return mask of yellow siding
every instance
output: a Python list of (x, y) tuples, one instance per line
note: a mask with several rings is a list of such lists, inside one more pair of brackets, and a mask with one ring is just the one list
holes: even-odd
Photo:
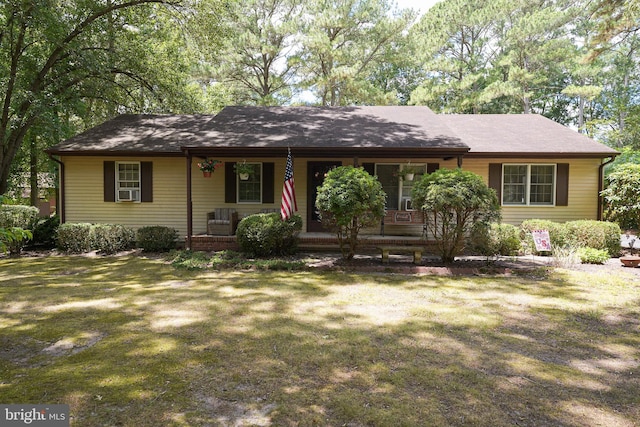
[(162, 225), (178, 229), (180, 236), (186, 236), (186, 199), (185, 158), (109, 158), (110, 161), (153, 161), (153, 202), (147, 203), (116, 203), (103, 201), (103, 158), (95, 157), (65, 157), (61, 159), (65, 165), (65, 210), (66, 222), (116, 223), (136, 228), (148, 225)]
[(502, 206), (502, 212), (503, 222), (518, 225), (523, 221), (529, 219), (546, 219), (559, 222), (582, 219), (597, 219), (598, 203), (598, 178), (600, 159), (559, 159), (533, 161), (529, 159), (471, 159), (465, 158), (463, 162), (463, 169), (471, 171), (481, 176), (488, 182), (488, 163), (569, 163), (569, 193), (568, 206)]
[[(248, 157), (243, 159), (222, 159), (226, 162), (239, 162), (245, 159), (247, 163), (260, 162), (275, 162), (274, 183), (275, 188), (274, 195), (274, 203), (266, 204), (245, 203), (231, 204), (225, 204), (225, 178), (224, 167), (219, 169), (209, 178), (205, 178), (196, 166), (195, 159), (192, 169), (193, 230), (195, 234), (206, 233), (206, 214), (217, 208), (229, 207), (237, 210), (240, 217), (259, 212), (263, 209), (279, 209), (280, 205), (286, 157), (265, 159)], [(294, 173), (296, 184), (297, 193), (300, 194), (299, 178), (303, 175), (302, 164), (296, 161)], [(300, 198), (297, 203), (300, 207)]]
[[(115, 161), (153, 161), (153, 203), (116, 203), (103, 201), (103, 157), (64, 157), (66, 176), (66, 222), (118, 223), (136, 228), (147, 225), (163, 225), (178, 229), (181, 237), (186, 236), (187, 224), (185, 158), (134, 158), (122, 157), (108, 159)], [(598, 159), (555, 159), (553, 163), (569, 163), (569, 207), (502, 207), (503, 221), (517, 225), (528, 218), (542, 218), (557, 221), (580, 219), (596, 219), (597, 213)], [(247, 162), (275, 162), (274, 195), (274, 204), (224, 204), (224, 168), (219, 169), (209, 178), (204, 178), (194, 162), (192, 168), (193, 231), (197, 235), (206, 232), (206, 213), (218, 207), (233, 207), (243, 216), (271, 208), (279, 210), (286, 158), (246, 158)], [(299, 157), (294, 159), (294, 173), (299, 213), (304, 222), (302, 230), (306, 230), (307, 207), (307, 162), (335, 161), (335, 158), (307, 158)], [(463, 168), (478, 174), (488, 181), (488, 163), (505, 163), (505, 159), (464, 159)], [(455, 168), (458, 160), (426, 159), (410, 159), (413, 164), (438, 162), (441, 168)], [(420, 227), (390, 226), (385, 229), (387, 234), (405, 234), (407, 230), (420, 235)], [(358, 159), (358, 163), (408, 163), (406, 158), (373, 159), (362, 157)], [(509, 163), (534, 163), (526, 159), (509, 159)], [(353, 158), (341, 158), (343, 166), (353, 164)], [(226, 162), (243, 161), (239, 159), (220, 159)], [(379, 233), (379, 227), (367, 231), (374, 234)]]

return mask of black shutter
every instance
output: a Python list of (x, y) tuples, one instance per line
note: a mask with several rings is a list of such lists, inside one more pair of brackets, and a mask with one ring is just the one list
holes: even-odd
[(152, 162), (140, 162), (140, 175), (141, 183), (140, 181), (141, 191), (141, 202), (153, 202), (153, 175)]
[(502, 188), (502, 164), (498, 163), (490, 163), (489, 166), (489, 179), (488, 186), (496, 191), (498, 199), (500, 204), (502, 204), (501, 192)]
[(439, 163), (427, 163), (427, 173), (430, 174), (438, 170), (439, 168)]
[(263, 181), (262, 186), (262, 203), (268, 204), (274, 203), (275, 183), (275, 164), (271, 162), (267, 163), (262, 163), (262, 177)]
[(375, 176), (375, 163), (363, 163), (362, 166), (364, 170), (372, 176)]
[(569, 164), (561, 163), (557, 164), (556, 177), (556, 206), (568, 206), (568, 199), (569, 177)]
[(225, 203), (236, 203), (236, 174), (234, 168), (235, 162), (225, 162), (224, 168), (225, 170)]
[(104, 177), (103, 186), (104, 202), (115, 202), (115, 161), (104, 161), (103, 166), (103, 175)]

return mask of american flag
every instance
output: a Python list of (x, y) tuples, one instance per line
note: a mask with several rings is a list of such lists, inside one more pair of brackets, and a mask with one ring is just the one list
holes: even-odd
[(293, 174), (293, 160), (289, 148), (287, 158), (285, 172), (282, 195), (281, 208), (281, 216), (284, 221), (289, 218), (298, 210), (297, 205)]

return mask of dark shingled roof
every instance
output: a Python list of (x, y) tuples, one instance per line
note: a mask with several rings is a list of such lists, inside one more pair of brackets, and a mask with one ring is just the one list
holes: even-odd
[(617, 153), (613, 150), (539, 115), (436, 115), (428, 107), (386, 106), (369, 107), (226, 107), (217, 115), (122, 115), (67, 140), (47, 151), (52, 154), (101, 155), (181, 155), (185, 148), (195, 153), (206, 153), (214, 149), (220, 154), (235, 155), (267, 155), (281, 152), (282, 148), (290, 147), (300, 154), (318, 155), (363, 154), (363, 148), (369, 156), (390, 156), (410, 153), (428, 155), (460, 155), (469, 151), (469, 155), (520, 154), (524, 155), (545, 154), (604, 157)]
[(493, 114), (465, 115), (454, 114), (437, 116), (445, 124), (470, 147), (469, 156), (475, 155), (490, 156), (500, 155), (527, 156), (537, 155), (600, 156), (609, 156), (619, 154), (618, 152), (546, 117), (535, 114)]
[(89, 155), (93, 153), (99, 154), (122, 153), (167, 153), (182, 154), (181, 147), (187, 139), (191, 139), (193, 131), (207, 126), (214, 116), (210, 115), (122, 115), (79, 134), (49, 149), (49, 153), (62, 154), (72, 153)]
[(410, 148), (433, 149), (469, 149), (449, 129), (438, 120), (438, 116), (426, 107), (375, 106), (377, 107), (226, 107), (211, 122), (212, 126), (199, 134), (199, 138), (185, 145), (191, 147), (278, 147), (365, 148)]

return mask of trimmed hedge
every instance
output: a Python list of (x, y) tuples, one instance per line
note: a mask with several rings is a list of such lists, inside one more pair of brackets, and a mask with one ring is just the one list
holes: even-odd
[(566, 231), (562, 223), (559, 223), (547, 220), (532, 219), (524, 221), (523, 222), (520, 227), (521, 233), (521, 239), (526, 251), (533, 253), (540, 253), (535, 250), (535, 244), (531, 232), (537, 230), (545, 230), (549, 231), (549, 235), (552, 245), (558, 247), (563, 247), (567, 245), (566, 236)]
[(175, 229), (163, 226), (147, 226), (138, 229), (137, 236), (137, 244), (143, 251), (150, 252), (165, 252), (176, 248), (176, 241), (178, 233)]
[(279, 213), (263, 213), (251, 215), (242, 219), (238, 225), (236, 235), (238, 243), (242, 251), (252, 256), (261, 257), (276, 255), (288, 255), (297, 252), (298, 235), (302, 228), (302, 219), (299, 215), (295, 215), (284, 222)]
[(78, 253), (89, 252), (91, 249), (90, 233), (91, 229), (91, 224), (87, 223), (66, 223), (59, 226), (56, 235), (56, 242), (58, 249), (65, 252), (72, 253)]
[(492, 256), (493, 255), (517, 255), (522, 246), (520, 238), (520, 229), (514, 225), (508, 224), (501, 224), (493, 223), (489, 229), (489, 240), (488, 245)]
[(91, 226), (89, 238), (91, 249), (106, 254), (112, 254), (133, 248), (135, 245), (135, 231), (131, 228), (115, 224), (96, 224)]
[(537, 219), (524, 221), (521, 225), (521, 237), (524, 243), (532, 253), (536, 253), (531, 231), (538, 230), (549, 230), (552, 247), (563, 247), (584, 248), (588, 247), (607, 251), (610, 256), (617, 256), (620, 252), (620, 238), (621, 232), (620, 228), (617, 224), (610, 222), (590, 220), (580, 220), (561, 223), (545, 220), (538, 220)]
[(602, 250), (606, 250), (610, 256), (617, 256), (621, 253), (620, 241), (621, 231), (620, 227), (617, 223), (591, 220), (580, 220), (565, 223), (564, 225), (566, 232), (566, 239), (568, 244), (578, 248), (590, 248)]
[(56, 236), (57, 247), (62, 251), (70, 253), (82, 253), (94, 250), (107, 254), (111, 254), (133, 248), (135, 241), (135, 233), (133, 229), (120, 225), (110, 224), (68, 223), (59, 225)]
[(37, 207), (22, 205), (0, 205), (0, 228), (7, 228), (18, 227), (27, 230), (33, 230), (39, 219), (39, 211)]

